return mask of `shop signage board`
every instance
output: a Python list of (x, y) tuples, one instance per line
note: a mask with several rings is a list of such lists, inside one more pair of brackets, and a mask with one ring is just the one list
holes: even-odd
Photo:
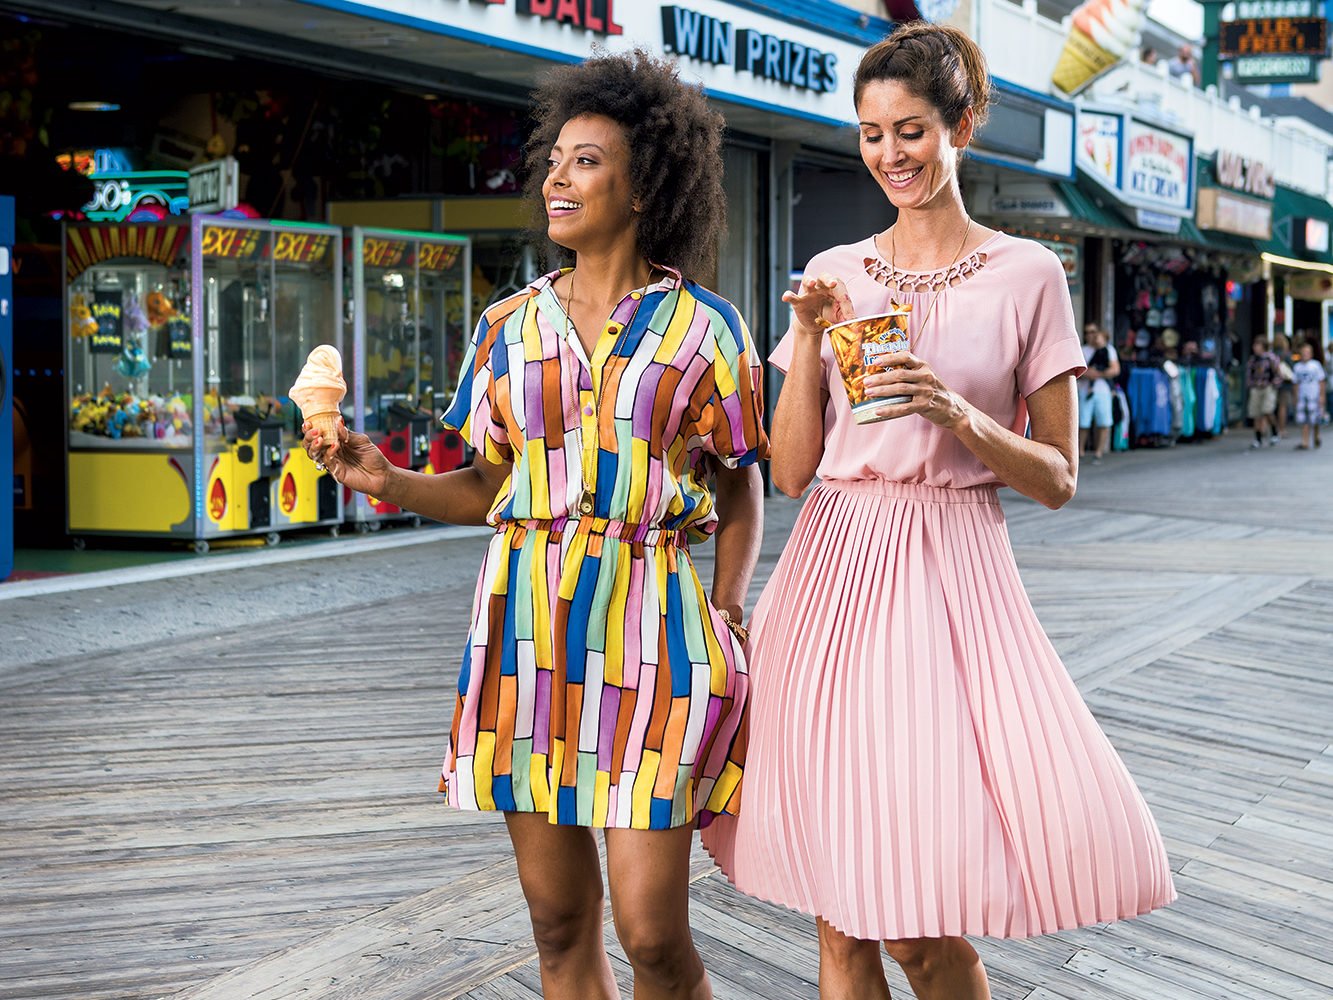
[(1127, 131), (1124, 190), (1133, 195), (1146, 207), (1187, 214), (1192, 208), (1192, 181), (1193, 169), (1192, 140), (1130, 118)]
[(1020, 183), (1002, 186), (989, 197), (989, 214), (1004, 216), (1013, 215), (1035, 217), (1069, 217), (1071, 213), (1067, 205), (1049, 183)]
[(1278, 17), (1224, 22), (1220, 25), (1219, 50), (1223, 56), (1273, 55), (1302, 55), (1323, 58), (1327, 51), (1327, 20), (1322, 17)]
[(1303, 238), (1303, 243), (1296, 248), (1309, 252), (1328, 253), (1330, 246), (1330, 228), (1327, 221), (1318, 219), (1306, 218), (1297, 231)]
[(1238, 57), (1233, 62), (1236, 82), (1243, 83), (1318, 82), (1318, 59), (1308, 55), (1256, 55)]
[(758, 4), (703, 0), (667, 4), (635, 0), (348, 0), (340, 6), (357, 13), (425, 27), (457, 38), (561, 62), (585, 59), (596, 49), (620, 53), (638, 46), (679, 56), (682, 77), (701, 83), (711, 96), (757, 106), (788, 116), (811, 118), (827, 124), (856, 124), (850, 93), (852, 73), (867, 43), (848, 34), (821, 31), (806, 23), (794, 23), (763, 12)]
[(1221, 20), (1216, 29), (1219, 56), (1231, 60), (1235, 81), (1244, 84), (1257, 84), (1318, 81), (1319, 64), (1327, 55), (1327, 24), (1323, 0), (1239, 0), (1223, 5), (1207, 3), (1209, 12), (1220, 7)]
[(1077, 162), (1080, 169), (1124, 205), (1142, 228), (1171, 232), (1178, 231), (1180, 218), (1191, 216), (1194, 211), (1194, 142), (1191, 136), (1141, 120), (1126, 112), (1115, 112), (1089, 108), (1078, 110)]
[(1121, 179), (1123, 132), (1124, 119), (1121, 115), (1079, 110), (1078, 119), (1078, 136), (1076, 156), (1077, 165), (1105, 185), (1114, 189), (1120, 187)]
[(238, 163), (232, 156), (194, 166), (189, 172), (188, 185), (189, 209), (190, 213), (216, 213), (235, 208), (238, 203), (239, 171)]
[(1204, 188), (1199, 191), (1196, 216), (1198, 224), (1203, 229), (1223, 232), (1259, 240), (1269, 240), (1272, 234), (1272, 203), (1236, 194), (1220, 188)]
[(1276, 184), (1274, 170), (1262, 161), (1248, 158), (1234, 151), (1219, 149), (1216, 156), (1214, 172), (1219, 185), (1241, 193), (1272, 200), (1276, 191)]

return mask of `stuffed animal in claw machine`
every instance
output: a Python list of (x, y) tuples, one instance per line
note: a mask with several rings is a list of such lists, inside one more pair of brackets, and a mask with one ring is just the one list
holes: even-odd
[(81, 339), (92, 336), (98, 331), (99, 325), (93, 316), (84, 295), (76, 294), (71, 297), (70, 314), (70, 324), (71, 334), (74, 339)]
[(149, 320), (137, 296), (131, 293), (126, 296), (123, 312), (123, 327), (122, 350), (114, 365), (116, 371), (127, 378), (137, 378), (147, 373), (152, 367), (142, 346), (149, 328)]
[(148, 324), (152, 327), (160, 326), (176, 315), (176, 311), (170, 299), (160, 290), (154, 290), (145, 297), (145, 304)]

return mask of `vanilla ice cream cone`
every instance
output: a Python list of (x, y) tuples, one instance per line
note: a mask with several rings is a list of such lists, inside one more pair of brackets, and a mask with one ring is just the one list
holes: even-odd
[(330, 345), (320, 345), (311, 352), (299, 376), (289, 391), (290, 398), (300, 409), (304, 418), (321, 433), (326, 444), (337, 443), (337, 428), (342, 400), (346, 393), (346, 383), (342, 374), (342, 362), (338, 351)]

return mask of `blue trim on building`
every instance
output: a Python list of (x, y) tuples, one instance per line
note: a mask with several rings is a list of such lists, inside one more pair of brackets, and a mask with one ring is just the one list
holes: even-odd
[[(887, 19), (862, 13), (832, 0), (722, 0), (730, 5), (769, 16), (816, 31), (822, 34), (869, 46), (881, 40), (897, 26)], [(867, 26), (860, 26), (864, 17)]]
[(1055, 109), (1065, 111), (1072, 115), (1076, 113), (1076, 106), (1071, 102), (1059, 99), (1051, 95), (1038, 92), (1001, 78), (992, 76), (992, 82), (995, 89), (1002, 93), (1009, 93), (1021, 96)]
[(1072, 171), (1068, 174), (1042, 168), (1030, 163), (978, 152), (974, 148), (969, 148), (965, 157), (977, 162), (1001, 167), (1018, 172), (1026, 173), (1048, 179), (1071, 181), (1076, 177), (1076, 171)]
[(410, 16), (359, 3), (354, 0), (297, 0), (297, 2), (330, 10), (394, 24), (433, 34), (501, 50), (562, 63), (576, 63), (584, 61), (582, 57), (553, 50), (510, 41), (501, 37), (482, 34), (444, 23)]
[(858, 127), (848, 121), (844, 121), (793, 109), (787, 106), (773, 104), (724, 92), (708, 90), (708, 96), (718, 101), (761, 110), (786, 117), (846, 130), (854, 140), (858, 134)]

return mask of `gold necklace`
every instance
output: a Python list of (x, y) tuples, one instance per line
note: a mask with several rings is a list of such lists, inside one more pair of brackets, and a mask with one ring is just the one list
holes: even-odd
[[(962, 239), (950, 264), (946, 267), (944, 277), (940, 287), (936, 289), (921, 323), (918, 328), (917, 339), (921, 338), (941, 293), (948, 285), (949, 272), (957, 262), (970, 234), (972, 222), (969, 216)], [(899, 282), (898, 289), (902, 288), (896, 267), (896, 224), (890, 229), (891, 249), (890, 266), (894, 273), (894, 282)]]
[[(589, 449), (585, 446), (581, 458), (581, 492), (576, 507), (580, 516), (591, 516), (595, 509), (594, 492), (588, 472)], [(652, 282), (652, 276), (656, 268), (650, 265), (649, 281), (635, 291), (640, 293), (630, 317), (622, 326), (608, 359), (618, 356), (629, 328), (633, 322)], [(570, 271), (570, 284), (565, 306), (567, 343), (573, 334), (571, 311), (576, 268)], [(605, 371), (603, 371), (592, 415), (595, 427), (600, 431), (600, 419), (607, 380)], [(570, 391), (577, 410), (582, 409), (578, 384), (578, 358), (571, 368)], [(581, 428), (583, 414), (578, 414)]]

